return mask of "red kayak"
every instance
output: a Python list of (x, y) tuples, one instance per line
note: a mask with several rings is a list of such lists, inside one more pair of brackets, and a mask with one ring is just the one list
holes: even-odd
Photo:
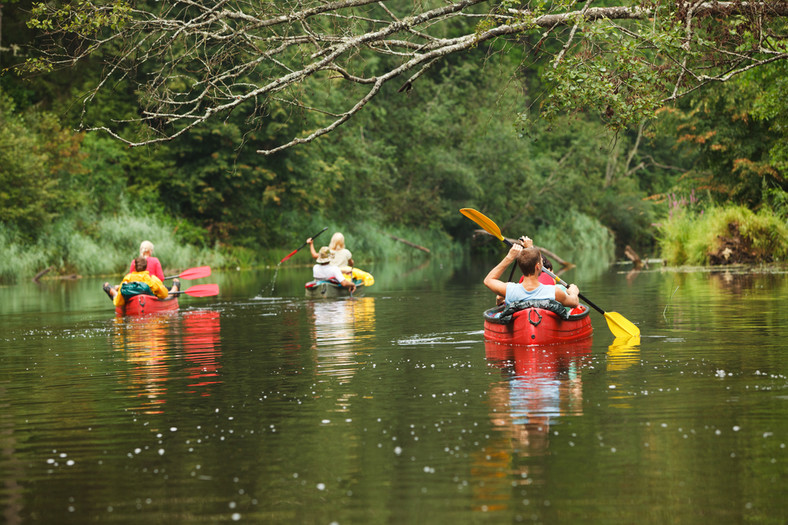
[(582, 304), (567, 313), (559, 302), (549, 301), (529, 301), (507, 306), (503, 305), (484, 311), (484, 340), (499, 343), (517, 345), (547, 345), (580, 341), (591, 337), (593, 332), (588, 307)]
[(136, 295), (127, 300), (125, 306), (116, 306), (115, 310), (117, 315), (125, 316), (139, 315), (177, 310), (179, 307), (177, 295), (169, 295), (166, 299), (162, 300), (154, 296), (148, 295)]

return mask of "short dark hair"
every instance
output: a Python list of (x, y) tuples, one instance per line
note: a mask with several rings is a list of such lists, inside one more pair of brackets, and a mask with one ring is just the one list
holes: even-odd
[(536, 274), (536, 265), (541, 262), (542, 256), (540, 250), (534, 247), (530, 247), (528, 248), (524, 248), (518, 255), (517, 259), (520, 269), (525, 276)]
[(134, 259), (135, 266), (135, 270), (138, 272), (145, 271), (147, 268), (147, 258), (143, 256), (139, 256)]
[(552, 270), (553, 266), (550, 260), (542, 255), (542, 265), (543, 269)]

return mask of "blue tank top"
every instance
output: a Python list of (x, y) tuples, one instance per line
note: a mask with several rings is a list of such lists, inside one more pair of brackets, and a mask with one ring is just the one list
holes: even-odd
[(526, 291), (520, 283), (506, 283), (506, 290), (505, 303), (510, 304), (519, 301), (530, 300), (555, 299), (555, 285), (550, 285), (540, 284), (537, 288), (532, 291)]

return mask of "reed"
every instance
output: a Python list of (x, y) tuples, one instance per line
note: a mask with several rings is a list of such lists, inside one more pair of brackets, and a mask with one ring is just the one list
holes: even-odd
[(23, 279), (30, 278), (43, 269), (51, 266), (55, 269), (50, 275), (64, 274), (97, 275), (122, 275), (127, 272), (130, 262), (137, 254), (141, 240), (149, 240), (155, 244), (155, 255), (159, 257), (165, 269), (182, 269), (198, 265), (209, 265), (220, 267), (226, 264), (226, 257), (218, 247), (205, 248), (186, 243), (179, 237), (175, 228), (165, 220), (154, 215), (130, 211), (121, 206), (117, 214), (112, 216), (92, 217), (88, 213), (62, 218), (45, 230), (36, 241), (26, 241), (0, 224), (0, 282), (13, 283)]

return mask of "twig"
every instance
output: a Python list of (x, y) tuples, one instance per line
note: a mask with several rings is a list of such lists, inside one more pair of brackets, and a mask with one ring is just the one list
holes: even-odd
[(678, 289), (679, 289), (680, 286), (677, 286), (677, 287), (671, 295), (671, 296), (663, 311), (663, 317), (667, 323), (666, 313), (669, 306), (670, 302)]
[(397, 237), (391, 234), (385, 232), (381, 232), (393, 239), (403, 243), (414, 248), (418, 249), (427, 253), (431, 253), (429, 249), (419, 245), (413, 243), (403, 239)]

